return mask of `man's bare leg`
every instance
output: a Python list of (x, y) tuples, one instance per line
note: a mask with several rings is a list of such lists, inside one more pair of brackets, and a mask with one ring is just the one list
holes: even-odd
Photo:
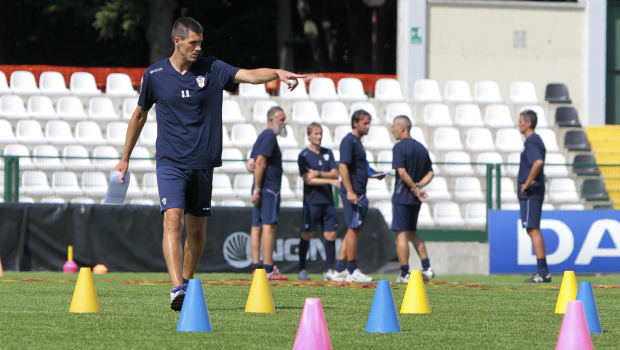
[(527, 232), (530, 237), (531, 238), (535, 254), (537, 259), (541, 259), (546, 258), (546, 249), (544, 240), (541, 234), (540, 229), (534, 228), (527, 228)]
[(275, 239), (276, 224), (263, 224), (262, 229), (261, 246), (262, 244), (263, 260), (264, 264), (269, 265), (273, 265), (273, 253), (274, 249)]
[(262, 226), (251, 226), (250, 239), (251, 258), (252, 264), (260, 264), (260, 252), (261, 240), (261, 236)]
[(204, 249), (206, 241), (206, 216), (195, 216), (187, 213), (185, 217), (187, 234), (185, 245), (183, 268), (183, 279), (192, 279)]
[(182, 265), (183, 251), (181, 241), (182, 232), (184, 224), (184, 208), (169, 208), (164, 213), (164, 228), (163, 241), (162, 243), (164, 256), (173, 287), (182, 286)]

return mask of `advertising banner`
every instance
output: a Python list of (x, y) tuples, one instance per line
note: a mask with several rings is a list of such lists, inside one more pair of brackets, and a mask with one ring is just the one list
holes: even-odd
[[(567, 270), (572, 270), (579, 273), (620, 272), (620, 211), (608, 210), (592, 210), (588, 211), (543, 211), (541, 221), (541, 232), (546, 243), (547, 262), (551, 272), (557, 274)], [(489, 233), (490, 273), (532, 273), (536, 271), (536, 260), (529, 235), (521, 225), (520, 212), (514, 211), (491, 210), (489, 214), (488, 225)]]

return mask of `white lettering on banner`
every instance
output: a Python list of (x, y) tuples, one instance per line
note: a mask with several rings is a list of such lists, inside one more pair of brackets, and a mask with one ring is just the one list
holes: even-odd
[[(540, 225), (541, 230), (549, 230), (554, 232), (558, 239), (558, 248), (553, 252), (547, 254), (547, 260), (548, 264), (559, 264), (566, 260), (570, 256), (573, 251), (574, 245), (574, 238), (571, 230), (565, 223), (559, 220), (549, 219), (542, 219)], [(530, 238), (526, 231), (522, 226), (520, 218), (517, 222), (518, 239), (517, 248), (517, 265), (536, 265), (536, 256), (532, 252), (532, 243)]]
[[(620, 224), (618, 221), (610, 219), (596, 220), (588, 232), (582, 247), (575, 261), (575, 265), (587, 265), (591, 263), (593, 257), (620, 257)], [(600, 243), (606, 231), (610, 234), (616, 248), (599, 248)]]

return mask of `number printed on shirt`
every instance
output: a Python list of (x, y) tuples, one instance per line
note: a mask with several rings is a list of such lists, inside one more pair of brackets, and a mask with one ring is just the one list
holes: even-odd
[(189, 90), (182, 90), (181, 92), (182, 98), (186, 98), (190, 97), (190, 95)]

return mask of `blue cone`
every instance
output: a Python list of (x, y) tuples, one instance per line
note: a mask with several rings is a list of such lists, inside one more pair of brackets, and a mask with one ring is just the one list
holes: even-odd
[(209, 315), (206, 304), (200, 279), (190, 279), (181, 311), (177, 327), (177, 332), (211, 332), (212, 328)]
[(580, 282), (579, 285), (576, 300), (580, 300), (582, 302), (589, 330), (591, 334), (599, 334), (603, 332), (601, 326), (596, 303), (593, 293), (591, 282)]
[(377, 333), (393, 333), (401, 331), (397, 314), (391, 290), (389, 281), (385, 280), (379, 280), (377, 286), (367, 323), (366, 332)]

